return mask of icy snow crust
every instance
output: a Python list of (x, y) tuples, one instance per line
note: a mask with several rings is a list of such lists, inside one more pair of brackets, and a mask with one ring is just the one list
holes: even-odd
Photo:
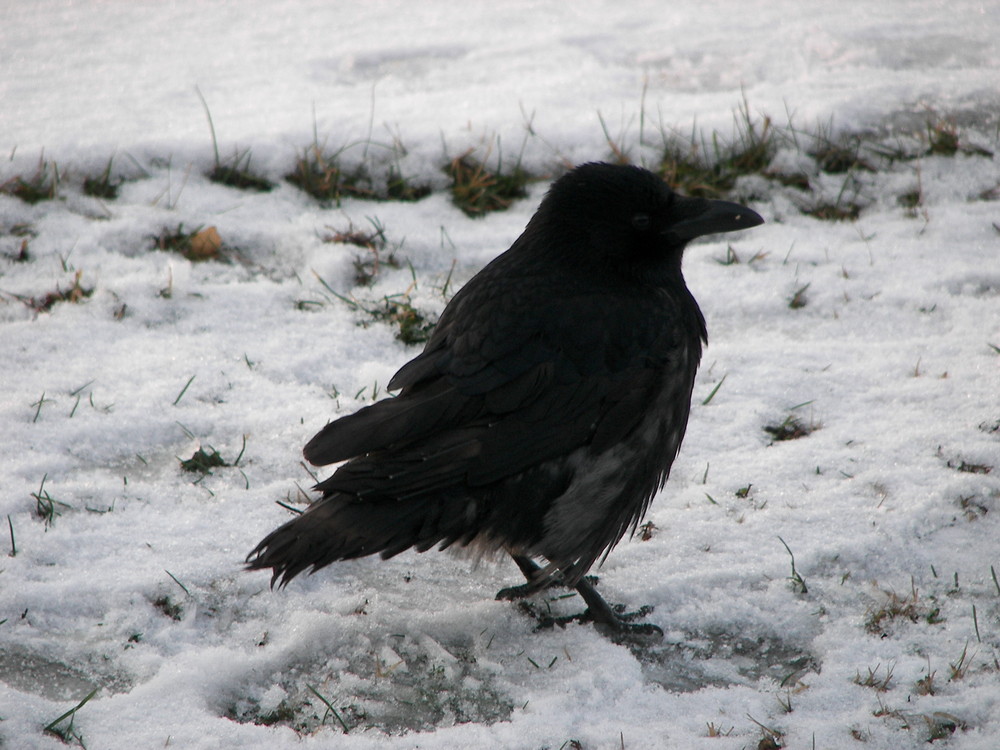
[[(857, 222), (823, 222), (801, 214), (793, 190), (761, 179), (742, 188), (767, 223), (742, 236), (711, 238), (688, 249), (685, 274), (710, 326), (687, 438), (666, 489), (652, 504), (648, 539), (625, 540), (596, 573), (609, 600), (649, 606), (665, 637), (658, 645), (616, 645), (585, 624), (535, 632), (536, 620), (492, 594), (519, 578), (510, 562), (478, 566), (438, 553), (342, 563), (271, 593), (265, 575), (242, 572), (241, 560), (261, 536), (290, 516), (274, 501), (301, 504), (313, 479), (300, 463), (300, 446), (326, 422), (381, 397), (392, 373), (417, 352), (330, 292), (370, 302), (403, 292), (427, 314), (517, 236), (545, 191), (545, 179), (506, 212), (470, 220), (449, 202), (442, 163), (487, 142), (538, 175), (610, 154), (597, 114), (637, 160), (650, 157), (663, 129), (729, 132), (738, 103), (800, 126), (919, 135), (930, 115), (954, 118), (967, 141), (997, 151), (1000, 8), (981, 2), (798, 3), (794, 2), (556, 3), (178, 3), (9, 3), (0, 26), (0, 182), (33, 172), (41, 154), (65, 173), (58, 200), (31, 204), (0, 194), (0, 349), (3, 353), (0, 448), (1, 551), (0, 572), (0, 747), (63, 748), (44, 727), (95, 690), (69, 730), (90, 748), (460, 747), (713, 748), (757, 747), (767, 732), (790, 748), (921, 748), (930, 740), (961, 750), (995, 750), (1000, 744), (1000, 555), (1000, 252), (997, 156), (925, 156), (865, 177)], [(353, 201), (325, 207), (282, 180), (314, 133), (334, 147), (365, 140), (404, 144), (403, 173), (436, 189), (419, 203)], [(323, 240), (335, 230), (369, 227), (376, 218), (407, 267), (382, 269), (373, 288), (355, 288), (355, 247)], [(222, 157), (250, 148), (253, 167), (278, 185), (270, 194), (244, 192), (207, 181), (213, 149), (196, 85), (210, 106)], [(176, 226), (217, 228), (227, 260), (198, 263), (152, 248), (154, 236)], [(117, 200), (91, 199), (79, 187), (111, 159), (124, 182)], [(77, 270), (91, 297), (36, 313), (25, 301), (71, 287)], [(202, 478), (179, 466), (201, 447), (233, 464)], [(813, 432), (781, 442), (764, 430), (794, 416)], [(571, 615), (579, 600), (539, 598), (531, 606)], [(910, 216), (896, 197), (920, 187), (924, 203)], [(58, 514), (49, 525), (36, 512), (48, 503)], [(805, 307), (788, 303), (804, 287)]]

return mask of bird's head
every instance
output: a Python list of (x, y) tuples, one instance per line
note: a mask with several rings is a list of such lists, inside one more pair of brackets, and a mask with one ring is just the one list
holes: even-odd
[(587, 265), (595, 263), (613, 272), (625, 271), (652, 279), (665, 273), (679, 272), (683, 249), (690, 240), (704, 235), (741, 230), (763, 224), (763, 219), (751, 209), (733, 202), (687, 197), (677, 194), (658, 175), (638, 167), (588, 162), (557, 179), (544, 199), (532, 223), (545, 228), (545, 246), (555, 247), (564, 260)]

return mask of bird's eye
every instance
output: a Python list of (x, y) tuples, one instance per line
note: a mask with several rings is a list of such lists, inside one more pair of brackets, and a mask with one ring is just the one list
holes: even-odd
[(651, 222), (650, 215), (643, 213), (638, 213), (633, 216), (631, 222), (633, 227), (638, 230), (643, 231), (649, 229)]

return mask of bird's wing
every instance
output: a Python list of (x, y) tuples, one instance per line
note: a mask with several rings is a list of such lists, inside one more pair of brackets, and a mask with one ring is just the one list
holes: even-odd
[[(617, 443), (631, 431), (647, 412), (655, 378), (652, 370), (619, 373), (617, 377), (590, 378), (567, 386), (552, 387), (552, 381), (540, 382), (535, 398), (521, 408), (502, 414), (481, 412), (468, 423), (449, 425), (407, 443), (395, 444), (351, 459), (317, 487), (326, 492), (339, 491), (357, 496), (402, 499), (448, 488), (459, 482), (471, 487), (486, 485), (589, 445), (595, 454)], [(455, 400), (468, 403), (464, 397), (453, 396)]]
[(677, 348), (679, 332), (660, 324), (663, 312), (632, 298), (624, 306), (603, 291), (532, 288), (531, 284), (500, 283), (456, 296), (423, 353), (399, 370), (390, 385), (401, 393), (328, 425), (306, 446), (306, 458), (318, 465), (353, 458), (319, 486), (325, 490), (399, 497), (435, 490), (461, 481), (481, 486), (515, 474), (534, 464), (590, 445), (597, 453), (623, 439), (645, 415), (663, 363)]

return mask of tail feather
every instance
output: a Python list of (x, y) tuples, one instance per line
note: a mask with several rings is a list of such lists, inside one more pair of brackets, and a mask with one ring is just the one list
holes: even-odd
[(301, 515), (278, 528), (263, 539), (246, 558), (247, 569), (273, 569), (271, 585), (282, 587), (302, 572), (312, 573), (334, 562), (376, 554), (388, 558), (413, 547), (423, 552), (441, 541), (447, 544), (469, 534), (469, 528), (463, 521), (469, 517), (461, 508), (468, 500), (454, 504), (439, 495), (405, 500), (359, 500), (350, 495), (335, 493), (323, 498)]

